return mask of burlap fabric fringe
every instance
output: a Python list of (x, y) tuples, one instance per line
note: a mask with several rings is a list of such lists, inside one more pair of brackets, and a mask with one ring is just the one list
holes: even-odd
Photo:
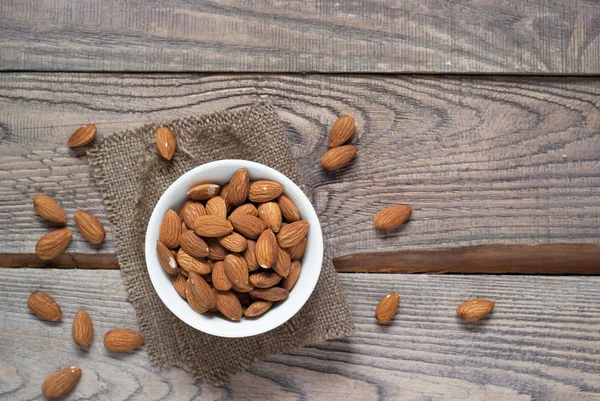
[[(297, 164), (293, 158), (281, 122), (271, 106), (260, 104), (240, 110), (149, 124), (138, 129), (107, 135), (88, 153), (93, 173), (107, 209), (123, 279), (127, 287), (142, 332), (146, 339), (147, 353), (151, 363), (163, 367), (183, 362), (194, 376), (204, 378), (207, 383), (217, 385), (226, 381), (230, 376), (269, 355), (289, 351), (312, 343), (351, 335), (354, 329), (343, 293), (332, 263), (326, 251), (322, 271), (315, 291), (301, 311), (285, 324), (265, 334), (241, 339), (220, 338), (196, 331), (174, 317), (162, 303), (154, 291), (146, 270), (144, 258), (144, 231), (154, 206), (166, 188), (182, 174), (203, 163), (226, 158), (252, 160), (275, 168), (297, 183), (301, 184)], [(179, 149), (170, 163), (161, 159), (154, 145), (155, 131), (162, 126), (167, 126), (176, 134)]]

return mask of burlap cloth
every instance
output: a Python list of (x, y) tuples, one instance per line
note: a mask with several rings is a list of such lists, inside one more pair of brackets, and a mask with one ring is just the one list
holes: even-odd
[[(280, 327), (262, 335), (237, 339), (215, 337), (195, 330), (178, 319), (164, 306), (154, 290), (146, 270), (144, 251), (145, 228), (155, 205), (165, 189), (182, 174), (201, 164), (220, 159), (244, 159), (259, 162), (277, 169), (295, 182), (301, 185), (297, 162), (293, 159), (281, 122), (271, 106), (262, 104), (240, 110), (149, 124), (137, 129), (105, 136), (89, 153), (93, 173), (105, 203), (112, 228), (121, 272), (135, 310), (141, 331), (145, 337), (148, 356), (152, 364), (165, 367), (181, 362), (187, 366), (194, 377), (203, 377), (208, 384), (218, 385), (226, 381), (229, 377), (268, 355), (289, 351), (316, 342), (351, 335), (354, 330), (344, 296), (332, 263), (326, 252), (320, 278), (312, 295), (303, 308), (291, 319)], [(172, 162), (162, 161), (154, 144), (156, 128), (168, 126), (177, 136), (178, 149)]]

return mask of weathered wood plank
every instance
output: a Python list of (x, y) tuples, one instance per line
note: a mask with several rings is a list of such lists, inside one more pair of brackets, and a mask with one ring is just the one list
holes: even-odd
[(3, 0), (0, 4), (0, 70), (90, 71), (131, 71), (336, 72), (374, 72), (385, 73), (412, 72), (596, 74), (600, 72), (600, 4), (595, 1), (576, 0), (486, 1), (427, 0), (417, 2), (369, 1), (234, 1), (136, 0), (127, 2), (100, 0), (77, 2), (65, 0)]
[[(82, 380), (68, 399), (126, 400), (201, 399), (354, 400), (459, 400), (600, 400), (600, 308), (599, 277), (568, 277), (380, 275), (340, 274), (358, 332), (348, 339), (317, 344), (285, 355), (273, 356), (238, 375), (224, 386), (216, 388), (193, 382), (182, 368), (164, 371), (148, 366), (144, 350), (126, 355), (109, 355), (102, 345), (102, 334), (116, 326), (136, 328), (136, 319), (117, 270), (2, 269), (0, 273), (0, 370), (0, 398), (7, 400), (38, 399), (43, 378), (57, 368), (76, 364), (83, 369)], [(62, 324), (42, 323), (27, 310), (26, 297), (37, 288), (47, 291), (61, 304), (64, 316)], [(455, 319), (455, 306), (474, 295), (496, 300), (496, 307), (488, 319), (472, 325), (462, 324)], [(78, 351), (71, 338), (71, 321), (79, 307), (88, 310), (95, 324), (95, 338), (89, 352)], [(401, 296), (400, 310), (391, 324), (384, 327), (375, 322), (374, 309), (379, 297), (391, 291), (398, 291)]]
[[(98, 191), (90, 178), (84, 151), (71, 151), (66, 145), (67, 138), (78, 125), (93, 121), (99, 126), (99, 135), (164, 118), (173, 118), (239, 107), (263, 100), (273, 102), (285, 124), (305, 179), (314, 192), (312, 200), (321, 219), (325, 237), (333, 256), (379, 251), (412, 250), (492, 244), (600, 243), (600, 135), (600, 78), (429, 77), (335, 76), (238, 76), (78, 74), (13, 74), (0, 75), (0, 254), (32, 254), (37, 240), (50, 228), (35, 215), (31, 200), (38, 193), (48, 193), (60, 201), (70, 217), (77, 208), (87, 209), (107, 222)], [(359, 147), (358, 157), (350, 167), (336, 173), (325, 173), (319, 166), (319, 159), (325, 150), (328, 128), (339, 114), (352, 114), (359, 125), (354, 143)], [(413, 205), (412, 219), (395, 233), (381, 234), (373, 230), (372, 218), (378, 209), (398, 202)], [(67, 252), (75, 254), (115, 252), (109, 226), (106, 243), (94, 249), (77, 234)]]

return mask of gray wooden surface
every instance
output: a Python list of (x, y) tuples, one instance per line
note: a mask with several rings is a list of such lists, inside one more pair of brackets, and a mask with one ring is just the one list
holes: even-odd
[[(0, 373), (0, 400), (19, 401), (40, 398), (40, 386), (46, 376), (58, 368), (75, 365), (83, 369), (82, 379), (75, 391), (65, 400), (260, 400), (399, 400), (600, 400), (600, 308), (599, 277), (371, 275), (345, 274), (341, 277), (357, 329), (356, 335), (343, 340), (329, 341), (268, 359), (235, 376), (222, 387), (212, 387), (193, 382), (184, 370), (177, 368), (164, 371), (148, 366), (144, 350), (124, 355), (109, 354), (102, 345), (103, 333), (115, 327), (136, 328), (136, 319), (117, 270), (1, 269), (0, 274)], [(26, 302), (29, 292), (42, 289), (56, 298), (63, 310), (63, 323), (44, 323), (29, 312)], [(455, 306), (473, 296), (491, 298), (497, 304), (489, 319), (473, 324), (461, 324), (455, 318)], [(80, 307), (90, 312), (95, 328), (95, 338), (89, 352), (79, 351), (71, 338), (71, 319)], [(401, 297), (399, 312), (390, 325), (382, 326), (375, 324), (374, 309), (379, 298), (390, 291), (398, 291)]]
[[(70, 150), (65, 143), (70, 135), (81, 123), (96, 122), (100, 136), (156, 120), (183, 117), (239, 107), (260, 101), (272, 101), (282, 118), (305, 179), (314, 190), (313, 200), (333, 256), (381, 250), (424, 249), (485, 244), (600, 243), (600, 81), (593, 78), (435, 77), (310, 75), (306, 76), (158, 75), (5, 73), (0, 75), (0, 255), (31, 254), (38, 239), (50, 229), (35, 213), (31, 202), (36, 194), (45, 193), (55, 197), (65, 208), (72, 224), (72, 213), (79, 208), (89, 210), (106, 223), (106, 216), (88, 167), (84, 150)], [(326, 174), (318, 164), (326, 148), (327, 130), (341, 113), (356, 117), (358, 157), (348, 169)], [(403, 202), (413, 206), (413, 219), (400, 230), (384, 236), (373, 229), (372, 217), (381, 207)], [(90, 246), (77, 232), (67, 253), (110, 253), (115, 250), (109, 225), (107, 239), (103, 246)]]
[(596, 74), (600, 72), (600, 2), (587, 0), (469, 1), (452, 0), (396, 1), (369, 0), (365, 1), (235, 1), (135, 0), (131, 1), (3, 0), (0, 4), (0, 70), (74, 71), (123, 71), (346, 72), (416, 72)]

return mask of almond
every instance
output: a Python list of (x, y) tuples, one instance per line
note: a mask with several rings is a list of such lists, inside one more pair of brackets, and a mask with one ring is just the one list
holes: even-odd
[(307, 239), (306, 237), (301, 240), (301, 241), (290, 247), (286, 249), (290, 255), (291, 260), (300, 260), (304, 254), (307, 246)]
[(37, 194), (34, 199), (34, 207), (37, 213), (44, 219), (49, 221), (53, 223), (64, 225), (67, 220), (66, 214), (59, 204), (54, 199), (47, 195), (41, 194)]
[(310, 225), (308, 221), (302, 220), (298, 220), (300, 221), (293, 222), (282, 227), (277, 237), (279, 245), (283, 248), (288, 248), (296, 244), (301, 241), (306, 235), (309, 229)]
[(228, 253), (227, 249), (221, 245), (217, 238), (206, 238), (204, 239), (207, 244), (209, 248), (209, 253), (208, 258), (217, 261), (221, 261), (225, 258)]
[(280, 184), (274, 181), (263, 180), (259, 180), (252, 183), (250, 185), (248, 197), (251, 202), (261, 203), (268, 202), (279, 197), (283, 193), (284, 187)]
[(381, 230), (390, 231), (395, 229), (405, 222), (410, 216), (412, 212), (412, 208), (407, 205), (399, 205), (385, 208), (381, 210), (375, 215), (374, 219), (374, 223), (377, 229)]
[(57, 304), (51, 296), (43, 292), (39, 291), (34, 291), (28, 298), (27, 304), (30, 309), (35, 315), (44, 320), (51, 321), (59, 321), (62, 317), (61, 307)]
[(229, 186), (228, 182), (221, 187), (221, 188), (219, 196), (223, 198), (223, 199), (227, 199), (229, 187)]
[(199, 217), (207, 214), (207, 213), (204, 207), (200, 202), (196, 201), (186, 201), (183, 206), (180, 213), (183, 220), (186, 225), (189, 229), (194, 230), (198, 225), (197, 221)]
[(355, 132), (356, 127), (354, 119), (350, 116), (345, 115), (339, 118), (333, 125), (330, 131), (328, 141), (328, 148), (334, 148), (344, 144), (352, 137)]
[(336, 147), (331, 149), (325, 153), (321, 160), (321, 166), (326, 170), (331, 171), (335, 170), (340, 169), (348, 165), (354, 158), (356, 154), (357, 150), (354, 146), (350, 145), (343, 145), (345, 146)]
[(94, 244), (98, 244), (102, 243), (105, 239), (105, 231), (103, 226), (101, 222), (93, 215), (85, 211), (77, 210), (74, 214), (74, 219), (79, 231), (90, 243)]
[(183, 220), (181, 223), (181, 231), (182, 233), (188, 230), (189, 230), (189, 229), (185, 222)]
[(252, 284), (248, 281), (248, 282), (242, 285), (240, 285), (232, 284), (232, 288), (235, 292), (240, 293), (248, 293), (255, 289), (254, 285)]
[(250, 305), (253, 301), (249, 294), (249, 292), (237, 292), (235, 293), (239, 300), (242, 305)]
[(299, 211), (294, 203), (285, 195), (281, 195), (278, 199), (278, 204), (280, 208), (282, 215), (287, 222), (292, 222), (300, 220), (300, 215)]
[(392, 319), (396, 313), (398, 307), (399, 301), (399, 297), (398, 293), (394, 292), (380, 299), (376, 309), (376, 318), (379, 323), (384, 324), (388, 323)]
[(257, 270), (260, 266), (256, 258), (256, 242), (251, 240), (247, 240), (247, 247), (243, 254), (244, 260), (246, 261), (249, 272)]
[(196, 234), (205, 237), (221, 237), (227, 235), (233, 231), (233, 227), (231, 223), (227, 220), (217, 216), (209, 215), (201, 216), (198, 220), (199, 225), (194, 230)]
[(270, 268), (276, 261), (279, 248), (276, 237), (270, 229), (267, 229), (261, 234), (256, 243), (256, 260), (261, 267), (266, 268)]
[(291, 263), (289, 275), (281, 281), (281, 287), (288, 291), (291, 291), (298, 279), (301, 271), (301, 266), (299, 261), (296, 260)]
[(237, 296), (231, 291), (217, 291), (216, 294), (217, 307), (220, 312), (226, 317), (231, 320), (236, 321), (241, 320), (242, 314), (242, 307), (240, 302)]
[(286, 299), (289, 295), (288, 291), (280, 287), (270, 287), (272, 288), (260, 289), (255, 289), (250, 292), (250, 295), (256, 298), (264, 300), (273, 302), (282, 300)]
[(226, 220), (227, 216), (227, 205), (222, 197), (217, 196), (208, 200), (206, 204), (206, 212), (208, 215), (212, 215), (220, 217)]
[(165, 127), (160, 127), (156, 132), (156, 145), (159, 152), (162, 157), (167, 160), (171, 160), (176, 150), (176, 139), (174, 134), (169, 128)]
[(208, 312), (209, 309), (204, 307), (198, 300), (198, 297), (192, 288), (191, 281), (189, 278), (186, 282), (185, 293), (188, 303), (193, 310), (197, 312), (202, 314)]
[(230, 217), (234, 215), (239, 213), (246, 214), (256, 217), (258, 217), (258, 211), (256, 207), (252, 204), (248, 203), (249, 204), (244, 204), (238, 207), (231, 213)]
[(182, 247), (177, 253), (176, 260), (180, 267), (188, 272), (194, 272), (200, 275), (205, 275), (211, 273), (211, 267), (207, 260), (202, 257), (200, 257), (197, 259), (188, 254)]
[(68, 393), (78, 382), (82, 373), (80, 368), (73, 366), (71, 367), (62, 369), (52, 374), (46, 379), (42, 385), (41, 390), (45, 397), (50, 398), (58, 398)]
[(266, 228), (270, 228), (275, 233), (279, 232), (282, 222), (282, 213), (278, 204), (274, 202), (269, 202), (261, 204), (258, 208), (259, 217), (265, 224)]
[(170, 275), (175, 275), (179, 273), (178, 263), (177, 265), (176, 259), (172, 254), (170, 250), (159, 240), (157, 240), (157, 253), (159, 262), (165, 271)]
[(283, 278), (274, 271), (269, 269), (270, 270), (266, 270), (258, 272), (249, 276), (249, 280), (255, 287), (260, 288), (269, 288), (274, 286), (279, 283)]
[(221, 261), (217, 261), (213, 266), (212, 275), (212, 279), (213, 285), (216, 290), (225, 291), (231, 289), (232, 283), (227, 276), (225, 270), (225, 264)]
[(111, 330), (104, 335), (104, 345), (109, 351), (116, 352), (127, 352), (132, 351), (141, 346), (144, 342), (144, 337), (140, 334), (134, 331), (121, 328)]
[(233, 252), (241, 252), (245, 250), (247, 246), (247, 240), (241, 235), (235, 232), (233, 232), (228, 235), (220, 238), (219, 237), (219, 241), (224, 247)]
[(277, 257), (274, 264), (273, 263), (272, 268), (276, 273), (285, 278), (289, 275), (291, 267), (291, 260), (289, 254), (283, 249), (278, 247)]
[(215, 292), (203, 278), (198, 274), (193, 272), (189, 272), (189, 277), (188, 279), (190, 283), (192, 292), (194, 296), (198, 302), (201, 306), (207, 309), (213, 309), (216, 305), (216, 301)]
[(74, 340), (79, 346), (84, 347), (88, 347), (91, 343), (93, 339), (94, 334), (92, 321), (88, 313), (84, 310), (79, 310), (74, 319), (72, 325), (72, 335)]
[(265, 313), (270, 309), (274, 302), (259, 300), (254, 302), (248, 306), (248, 308), (244, 312), (245, 317), (257, 317)]
[(226, 256), (224, 261), (225, 265), (225, 272), (227, 276), (233, 284), (239, 286), (243, 286), (247, 284), (249, 279), (248, 270), (246, 263), (244, 259), (234, 254), (230, 254)]
[(236, 207), (243, 204), (248, 197), (250, 184), (249, 179), (248, 171), (245, 169), (240, 169), (233, 175), (229, 183), (227, 194), (227, 198), (225, 198), (226, 203), (231, 206)]
[(257, 217), (252, 216), (247, 214), (239, 213), (239, 214), (231, 214), (229, 220), (235, 229), (240, 233), (246, 237), (250, 239), (257, 239), (262, 233), (266, 229), (265, 224), (262, 220)]
[(190, 199), (195, 200), (207, 200), (215, 196), (219, 195), (220, 187), (219, 185), (210, 183), (206, 183), (195, 186), (189, 190), (187, 194)]
[(43, 260), (51, 260), (63, 252), (70, 242), (72, 237), (72, 231), (67, 229), (61, 229), (52, 231), (45, 235), (37, 242), (36, 249), (36, 255)]
[(76, 148), (85, 146), (92, 142), (96, 138), (97, 129), (96, 125), (92, 124), (87, 124), (77, 129), (71, 136), (68, 141), (68, 146), (72, 148)]
[(188, 271), (184, 269), (180, 269), (180, 272), (179, 273), (185, 277), (186, 277), (186, 282), (187, 280), (188, 275), (189, 277), (189, 273)]
[(178, 215), (174, 210), (170, 209), (164, 216), (160, 226), (159, 239), (163, 244), (169, 248), (175, 248), (179, 245), (179, 241), (181, 233), (181, 223), (180, 219)]
[(171, 275), (170, 278), (173, 285), (177, 292), (182, 298), (186, 299), (185, 288), (187, 280), (187, 279), (183, 274), (179, 274), (177, 275)]
[(470, 299), (457, 307), (456, 311), (459, 318), (464, 321), (476, 321), (481, 319), (488, 315), (493, 309), (496, 304), (492, 301), (484, 299)]
[(179, 241), (182, 249), (189, 255), (196, 258), (200, 258), (208, 256), (209, 252), (209, 248), (205, 241), (194, 233), (193, 231), (189, 230), (181, 234)]

